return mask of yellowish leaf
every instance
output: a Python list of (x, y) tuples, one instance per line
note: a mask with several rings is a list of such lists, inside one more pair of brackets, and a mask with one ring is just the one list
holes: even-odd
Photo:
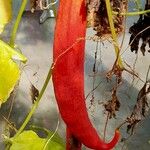
[(20, 70), (18, 64), (12, 59), (22, 60), (20, 61), (26, 62), (27, 59), (21, 54), (16, 51), (4, 42), (0, 40), (0, 104), (4, 103), (8, 98), (13, 90), (16, 84), (19, 79), (20, 75)]
[(3, 33), (3, 30), (6, 24), (11, 20), (12, 16), (12, 0), (0, 0), (0, 35), (2, 31)]

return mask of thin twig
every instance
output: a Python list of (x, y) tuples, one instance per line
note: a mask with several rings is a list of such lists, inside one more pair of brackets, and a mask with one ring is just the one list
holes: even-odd
[(17, 88), (18, 90), (18, 83), (14, 90), (11, 97), (11, 100), (9, 112), (7, 118), (8, 121), (9, 119), (10, 118), (13, 107), (13, 105), (15, 101), (16, 93)]
[(105, 125), (104, 128), (104, 135), (103, 139), (105, 142), (106, 136), (106, 132), (109, 119), (110, 115), (109, 111), (107, 114)]
[(101, 80), (97, 85), (98, 86), (96, 86), (89, 92), (85, 98), (86, 100), (88, 98), (90, 94), (98, 88), (102, 82)]
[(123, 150), (125, 145), (127, 142), (128, 140), (129, 142), (129, 139), (134, 135), (129, 135), (124, 142), (124, 144), (122, 146), (121, 150)]
[(17, 130), (6, 117), (2, 115), (2, 117), (7, 123), (11, 129), (13, 129), (16, 133), (17, 131)]
[(127, 123), (127, 120), (126, 120), (120, 124), (117, 128), (119, 131), (121, 127)]
[(136, 77), (141, 81), (144, 83), (145, 83), (145, 81), (139, 77), (136, 73), (133, 72), (133, 70), (131, 71), (125, 68), (124, 67), (124, 71), (125, 71), (132, 75)]
[[(135, 71), (136, 64), (138, 59), (138, 53), (137, 53), (133, 66), (133, 71)], [(133, 75), (133, 78), (132, 83), (133, 83), (135, 79)]]
[(113, 11), (112, 11), (114, 15), (121, 15), (125, 16), (123, 15), (128, 16), (132, 16), (145, 14), (150, 12), (150, 9), (147, 10), (146, 10), (135, 12), (130, 12), (120, 13)]
[(51, 134), (46, 138), (48, 139), (45, 144), (43, 150), (47, 150), (46, 149), (48, 145), (51, 141), (53, 137), (54, 137), (58, 130), (60, 122), (59, 120), (59, 116), (58, 118), (57, 125), (55, 130), (53, 134), (51, 136)]
[(40, 0), (39, 3), (40, 8), (41, 10), (48, 9), (57, 3), (58, 3), (58, 0), (56, 0), (53, 2), (51, 2), (45, 6), (43, 6), (43, 0)]
[(146, 77), (146, 82), (148, 82), (148, 80), (150, 69), (150, 65), (149, 65)]
[(96, 45), (95, 57), (93, 58), (95, 58), (93, 66), (93, 75), (94, 73), (93, 78), (93, 86), (92, 84), (93, 88), (92, 86), (92, 92), (90, 93), (92, 93), (90, 101), (90, 109), (91, 107), (94, 103), (95, 93), (94, 94), (95, 85), (95, 81), (96, 77), (95, 76), (98, 70), (96, 69), (97, 67), (97, 56), (98, 46), (99, 42), (97, 42)]

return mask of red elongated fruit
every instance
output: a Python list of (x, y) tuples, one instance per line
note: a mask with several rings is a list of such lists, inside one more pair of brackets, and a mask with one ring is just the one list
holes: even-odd
[[(115, 146), (118, 141), (120, 133), (116, 130), (114, 137), (110, 143), (104, 143), (100, 138), (97, 133), (95, 129), (92, 125), (89, 119), (87, 111), (85, 102), (84, 89), (84, 55), (85, 41), (83, 40), (74, 45), (65, 55), (58, 60), (54, 68), (53, 73), (53, 81), (55, 94), (59, 109), (59, 110), (64, 121), (65, 122), (69, 132), (67, 138), (74, 137), (79, 141), (79, 145), (78, 150), (81, 149), (80, 142), (92, 149), (97, 150), (110, 150)], [(55, 30), (54, 45), (54, 62), (57, 60), (58, 56), (62, 54), (63, 52), (80, 38), (85, 37), (86, 31), (86, 9), (85, 0), (60, 0), (58, 11), (58, 13)], [(70, 150), (69, 142), (67, 142), (67, 150)]]

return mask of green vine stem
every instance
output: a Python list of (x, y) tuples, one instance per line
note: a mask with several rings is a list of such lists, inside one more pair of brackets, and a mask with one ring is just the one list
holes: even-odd
[(117, 14), (125, 16), (131, 16), (140, 15), (148, 13), (150, 13), (150, 9), (147, 9), (149, 10), (145, 10), (136, 12), (130, 12), (124, 13), (120, 13), (113, 11), (112, 11), (114, 15), (118, 15)]
[(45, 91), (50, 79), (51, 79), (52, 73), (53, 67), (54, 69), (54, 64), (52, 64), (50, 68), (47, 76), (43, 86), (39, 95), (36, 101), (32, 107), (31, 110), (27, 116), (25, 120), (18, 131), (17, 132), (14, 137), (14, 138), (18, 136), (24, 129), (31, 118), (36, 109), (37, 108), (40, 101)]
[[(56, 17), (57, 16), (56, 11), (56, 4), (54, 5), (52, 5), (52, 9), (54, 13), (54, 17)], [(51, 0), (52, 4), (54, 1), (55, 0)]]
[(23, 13), (27, 4), (28, 0), (22, 0), (22, 2), (18, 15), (12, 30), (10, 40), (10, 46), (13, 47), (15, 46), (16, 32), (17, 34), (18, 29), (22, 16)]
[(59, 127), (60, 122), (58, 117), (58, 120), (56, 128), (53, 134), (49, 134), (47, 138), (47, 140), (43, 148), (43, 150), (46, 150), (48, 145), (57, 132)]
[(110, 0), (106, 0), (106, 5), (108, 17), (109, 22), (110, 26), (110, 30), (111, 30), (112, 37), (114, 44), (115, 51), (117, 58), (117, 62), (119, 66), (119, 67), (123, 69), (124, 68), (123, 65), (122, 60), (119, 54), (120, 50), (119, 51), (119, 46), (117, 40), (117, 36), (115, 30), (113, 19), (113, 16), (111, 8)]

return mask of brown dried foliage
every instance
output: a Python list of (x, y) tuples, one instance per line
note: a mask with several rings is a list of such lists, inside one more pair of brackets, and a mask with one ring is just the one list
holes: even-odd
[[(144, 15), (140, 15), (139, 20), (130, 27), (129, 32), (131, 35), (129, 43), (131, 48), (131, 51), (137, 53), (139, 48), (139, 43), (140, 39), (142, 39), (142, 43), (140, 49), (144, 57), (146, 50), (146, 45), (148, 45), (149, 47), (150, 48), (150, 18), (150, 14), (146, 14)], [(150, 9), (150, 4), (146, 4), (145, 6), (145, 10)], [(149, 49), (148, 48), (148, 52), (150, 52), (150, 49)]]
[(150, 81), (146, 81), (146, 82), (139, 92), (137, 97), (137, 101), (136, 105), (135, 105), (132, 113), (130, 117), (127, 117), (127, 121), (128, 125), (127, 128), (127, 132), (130, 132), (132, 135), (134, 132), (134, 130), (136, 126), (143, 118), (144, 117), (145, 117), (147, 110), (147, 108), (149, 108), (148, 104), (148, 100), (147, 96), (150, 92)]
[(122, 80), (122, 75), (123, 69), (119, 68), (121, 67), (115, 63), (113, 66), (113, 67), (106, 75), (106, 77), (107, 81), (111, 80), (112, 76), (116, 75), (114, 76), (116, 76), (116, 80), (118, 85), (121, 84)]
[(39, 95), (39, 91), (32, 83), (31, 86), (30, 93), (32, 102), (34, 105), (34, 103)]
[[(93, 27), (93, 29), (97, 32), (96, 35), (100, 37), (107, 36), (111, 36), (111, 32), (109, 23), (108, 18), (107, 11), (106, 7), (105, 0), (87, 0), (88, 16), (87, 18), (88, 22), (88, 27)], [(127, 4), (126, 0), (111, 0), (111, 2), (112, 10), (118, 13), (118, 14), (113, 16), (114, 24), (115, 30), (116, 28), (116, 33), (119, 34), (123, 31), (123, 24), (124, 16), (120, 15), (121, 12), (125, 12), (126, 10), (126, 6)]]
[(118, 99), (116, 94), (117, 90), (117, 88), (113, 88), (112, 93), (112, 99), (110, 100), (105, 104), (104, 105), (105, 109), (109, 114), (109, 119), (113, 118), (111, 117), (115, 118), (116, 116), (116, 111), (119, 111), (120, 105), (120, 103)]

